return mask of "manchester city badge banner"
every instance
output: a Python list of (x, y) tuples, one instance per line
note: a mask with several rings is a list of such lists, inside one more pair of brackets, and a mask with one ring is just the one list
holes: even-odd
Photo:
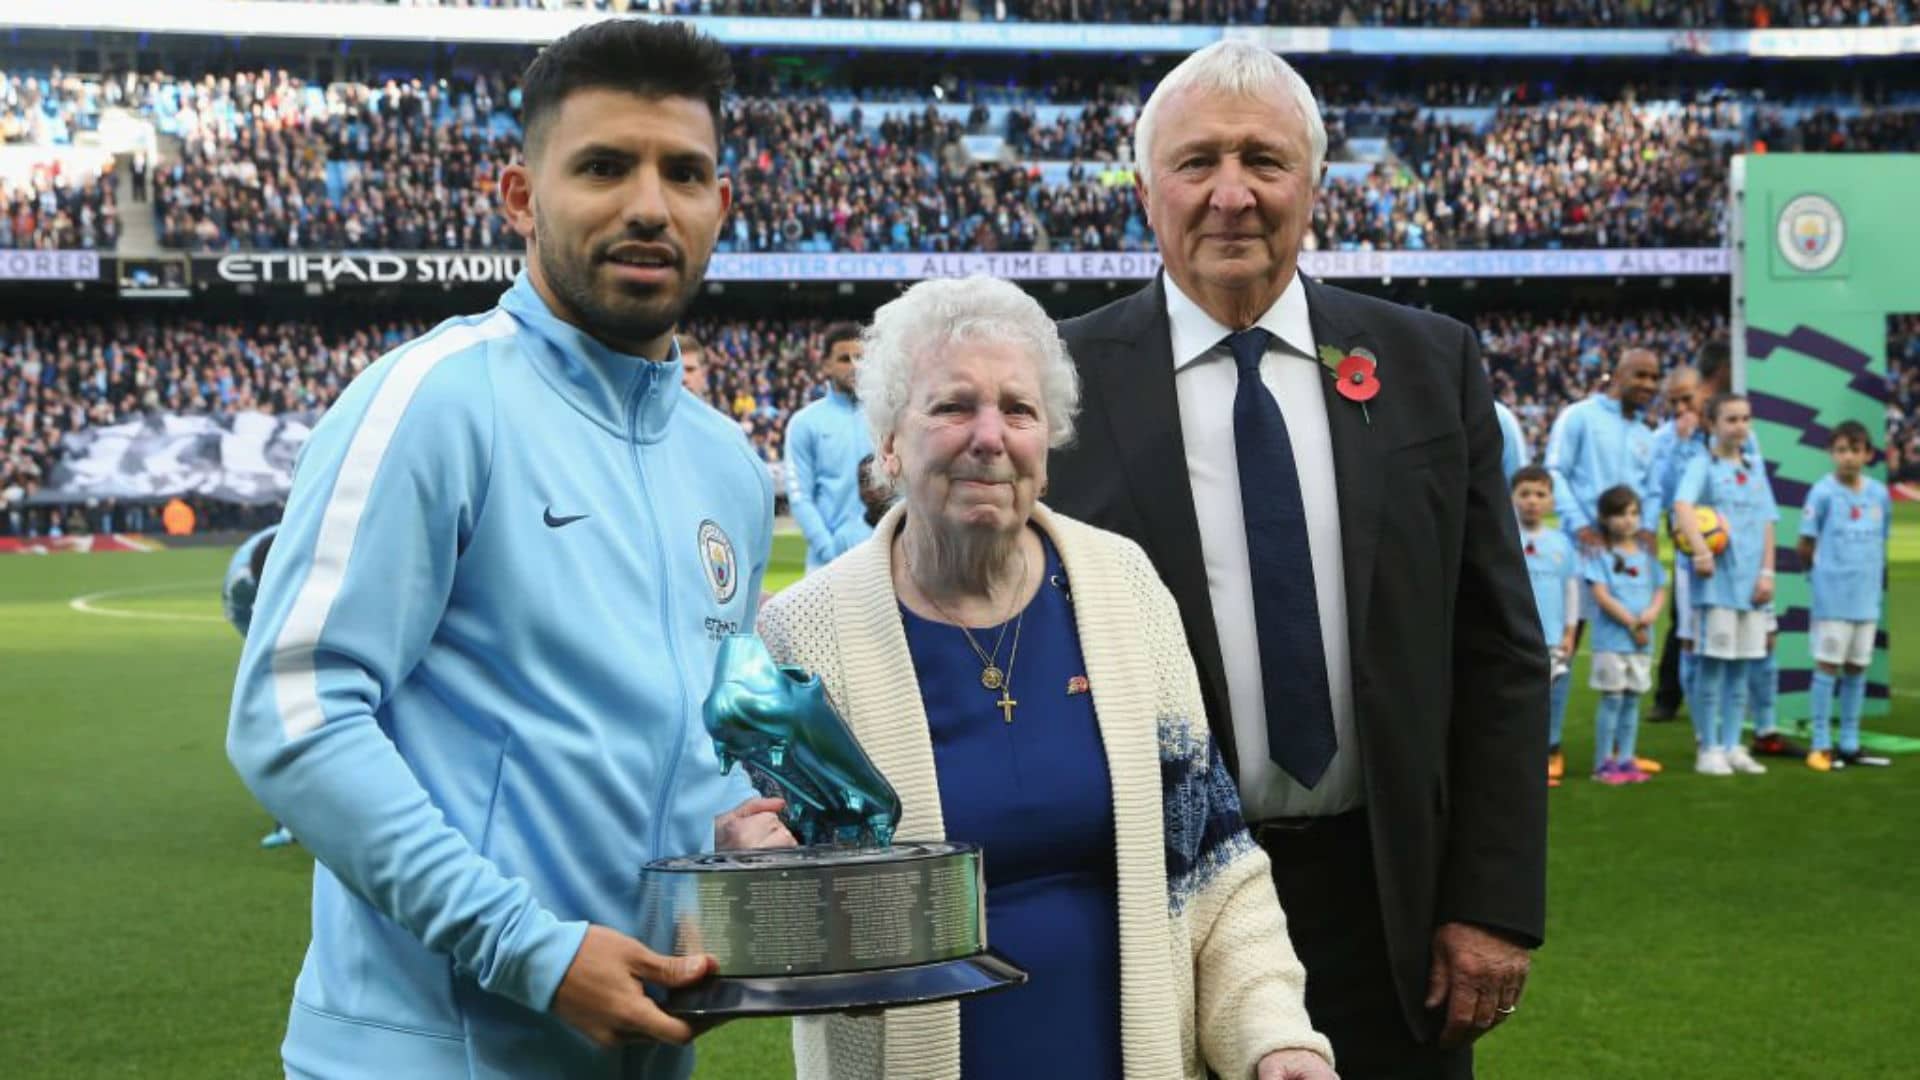
[[(1747, 391), (1781, 517), (1777, 528), (1780, 706), (1783, 721), (1806, 717), (1813, 665), (1809, 637), (1812, 594), (1794, 552), (1803, 508), (1812, 485), (1833, 470), (1827, 450), (1831, 429), (1844, 420), (1858, 420), (1875, 436), (1877, 453), (1869, 473), (1884, 482), (1887, 386), (1886, 321), (1891, 314), (1920, 311), (1920, 277), (1912, 269), (1913, 252), (1920, 249), (1920, 228), (1910, 196), (1920, 189), (1920, 155), (1771, 155), (1735, 157), (1732, 170), (1733, 334), (1736, 385)], [(1869, 675), (1868, 715), (1885, 715), (1891, 690), (1884, 617)]]

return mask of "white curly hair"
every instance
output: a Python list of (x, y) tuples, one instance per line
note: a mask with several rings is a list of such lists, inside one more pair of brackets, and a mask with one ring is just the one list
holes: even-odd
[(1050, 447), (1064, 446), (1073, 438), (1080, 393), (1079, 376), (1052, 319), (1032, 296), (1009, 282), (982, 275), (953, 279), (930, 279), (914, 285), (900, 296), (879, 308), (863, 334), (863, 355), (856, 374), (856, 389), (876, 448), (894, 431), (907, 405), (912, 374), (920, 361), (957, 342), (1015, 344), (1034, 360), (1042, 392), (1042, 409)]

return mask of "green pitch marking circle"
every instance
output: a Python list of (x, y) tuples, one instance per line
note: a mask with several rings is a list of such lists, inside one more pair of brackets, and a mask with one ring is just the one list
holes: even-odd
[(75, 597), (68, 602), (70, 609), (83, 614), (119, 618), (166, 621), (222, 623), (226, 621), (223, 615), (186, 612), (132, 610), (114, 605), (115, 601), (138, 597), (172, 593), (180, 594), (195, 592), (202, 596), (217, 595), (221, 583), (217, 581), (182, 581), (151, 585), (103, 590)]

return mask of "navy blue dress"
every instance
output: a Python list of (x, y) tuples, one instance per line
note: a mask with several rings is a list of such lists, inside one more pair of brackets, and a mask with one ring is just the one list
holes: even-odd
[[(1027, 985), (960, 1004), (962, 1075), (996, 1080), (1110, 1078), (1123, 1075), (1120, 1042), (1117, 889), (1112, 790), (1064, 574), (1057, 553), (1044, 537), (1047, 578), (1026, 610), (1010, 685), (1017, 706), (1010, 725), (980, 680), (982, 664), (957, 627), (923, 619), (902, 607), (903, 621), (930, 728), (947, 837), (984, 848), (989, 942), (1032, 975)], [(981, 649), (992, 649), (1000, 627), (973, 630)], [(1014, 636), (1011, 626), (996, 659), (1005, 671)]]

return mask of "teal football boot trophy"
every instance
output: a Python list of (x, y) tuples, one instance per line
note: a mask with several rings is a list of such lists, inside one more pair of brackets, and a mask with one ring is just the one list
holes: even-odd
[(754, 635), (735, 634), (724, 640), (717, 662), (715, 683), (703, 706), (703, 719), (724, 774), (740, 762), (761, 794), (787, 800), (784, 820), (802, 845), (828, 844), (883, 847), (890, 845), (903, 808), (890, 783), (880, 774), (828, 698), (820, 678), (798, 667), (776, 664), (762, 640)]
[(895, 841), (903, 804), (829, 700), (818, 674), (776, 663), (761, 638), (742, 634), (724, 639), (702, 718), (723, 772), (741, 766), (761, 794), (786, 799), (785, 820), (801, 847), (719, 852), (655, 860), (641, 871), (641, 939), (658, 952), (712, 954), (719, 964), (716, 976), (666, 995), (665, 1009), (676, 1015), (711, 1019), (869, 1010), (967, 997), (1023, 984), (1027, 973), (987, 946), (982, 852), (970, 843)]

